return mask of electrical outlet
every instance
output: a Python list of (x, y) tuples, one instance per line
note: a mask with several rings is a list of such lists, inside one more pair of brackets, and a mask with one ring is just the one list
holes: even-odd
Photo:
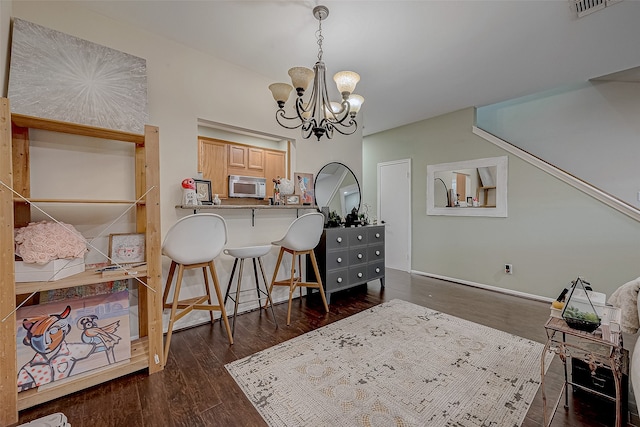
[(511, 264), (505, 264), (505, 274), (512, 274), (513, 272), (513, 268)]

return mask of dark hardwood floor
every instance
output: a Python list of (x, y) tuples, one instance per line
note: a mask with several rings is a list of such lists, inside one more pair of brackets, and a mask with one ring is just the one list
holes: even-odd
[[(143, 372), (127, 376), (21, 412), (19, 423), (24, 423), (55, 412), (63, 412), (73, 427), (120, 426), (265, 426), (263, 420), (224, 368), (225, 364), (338, 320), (385, 301), (401, 299), (540, 342), (547, 340), (543, 326), (549, 315), (549, 304), (471, 287), (409, 274), (387, 269), (386, 288), (381, 289), (378, 281), (333, 295), (331, 299), (330, 313), (325, 314), (318, 294), (294, 301), (291, 326), (285, 326), (287, 303), (277, 304), (275, 308), (280, 327), (276, 329), (268, 311), (255, 311), (241, 315), (237, 319), (234, 345), (230, 346), (219, 321), (174, 333), (165, 371), (149, 376)], [(612, 426), (615, 418), (613, 404), (588, 396), (581, 395), (575, 398), (570, 394), (569, 409), (559, 408), (551, 426)], [(547, 394), (552, 400), (563, 380), (561, 365), (556, 357), (547, 376)], [(540, 390), (523, 423), (525, 427), (542, 426), (542, 400)], [(633, 348), (635, 337), (625, 336), (625, 348)], [(629, 407), (633, 415), (638, 413), (630, 390)]]

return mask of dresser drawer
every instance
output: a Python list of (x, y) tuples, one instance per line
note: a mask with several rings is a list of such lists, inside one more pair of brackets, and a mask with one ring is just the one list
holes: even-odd
[(349, 279), (349, 270), (346, 268), (338, 270), (334, 270), (327, 273), (326, 278), (326, 283), (323, 284), (326, 291), (330, 291), (341, 288), (349, 284)]
[(373, 280), (382, 277), (384, 277), (385, 273), (385, 265), (384, 260), (377, 262), (369, 264), (368, 263), (367, 270), (367, 276), (368, 280)]
[(385, 243), (384, 242), (385, 237), (384, 232), (384, 227), (380, 226), (376, 226), (371, 228), (367, 230), (368, 232), (368, 241), (371, 245), (380, 243), (381, 244)]
[(353, 247), (361, 245), (366, 245), (368, 241), (368, 230), (363, 227), (354, 227), (349, 229), (349, 246)]
[(349, 244), (349, 236), (348, 229), (340, 228), (336, 228), (334, 229), (326, 229), (326, 246), (327, 250), (331, 250), (343, 248), (348, 248)]
[(367, 281), (367, 264), (363, 264), (359, 266), (353, 266), (349, 268), (349, 280), (350, 284), (355, 283), (363, 283)]
[(354, 265), (358, 265), (367, 262), (367, 246), (361, 246), (363, 247), (350, 248), (349, 253), (349, 264), (350, 266)]
[(344, 268), (348, 267), (349, 258), (349, 251), (346, 249), (343, 250), (327, 252), (326, 255), (326, 270), (332, 270), (340, 268)]
[(369, 262), (374, 262), (377, 260), (383, 260), (384, 258), (384, 245), (378, 245), (374, 246), (369, 246), (367, 249), (367, 257)]

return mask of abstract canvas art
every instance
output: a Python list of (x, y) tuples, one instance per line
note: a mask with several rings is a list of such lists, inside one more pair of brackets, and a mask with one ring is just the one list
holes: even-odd
[(8, 93), (13, 113), (141, 134), (148, 120), (147, 99), (146, 60), (138, 57), (44, 27), (15, 17), (13, 24)]
[(120, 292), (83, 298), (22, 307), (17, 312), (17, 351), (18, 367), (17, 386), (20, 391), (63, 380), (69, 377), (126, 360), (131, 357), (131, 349), (129, 323), (129, 309), (128, 290)]

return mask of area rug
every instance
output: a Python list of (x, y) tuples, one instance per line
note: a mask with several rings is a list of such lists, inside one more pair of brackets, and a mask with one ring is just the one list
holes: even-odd
[(392, 300), (229, 364), (226, 368), (269, 426), (484, 426), (520, 426), (539, 387), (542, 344), (400, 300)]

